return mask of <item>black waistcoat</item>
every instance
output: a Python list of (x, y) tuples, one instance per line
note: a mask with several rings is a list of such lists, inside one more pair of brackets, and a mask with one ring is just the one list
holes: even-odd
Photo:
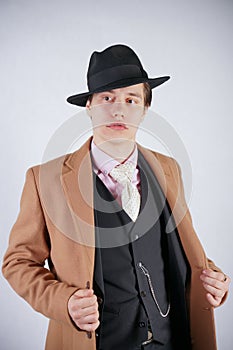
[[(154, 339), (161, 344), (166, 344), (170, 338), (174, 339), (174, 349), (182, 346), (188, 350), (188, 323), (185, 302), (185, 285), (187, 277), (187, 262), (184, 256), (176, 231), (166, 234), (165, 229), (167, 221), (170, 216), (170, 209), (155, 176), (140, 152), (138, 163), (140, 170), (142, 202), (139, 216), (136, 222), (132, 222), (128, 216), (121, 208), (98, 177), (94, 177), (96, 182), (94, 198), (95, 210), (96, 239), (97, 243), (95, 267), (95, 292), (104, 300), (100, 312), (101, 325), (99, 330), (98, 345), (100, 349), (106, 350), (111, 349), (132, 350), (147, 339), (148, 321), (152, 330)], [(147, 278), (140, 269), (140, 264), (147, 268), (150, 274), (152, 285), (160, 308), (163, 313), (167, 312), (168, 303), (171, 302), (171, 311), (168, 317), (162, 317), (152, 295)]]

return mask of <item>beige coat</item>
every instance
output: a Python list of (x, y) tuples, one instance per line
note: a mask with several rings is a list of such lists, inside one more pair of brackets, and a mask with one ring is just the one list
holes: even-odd
[[(3, 267), (3, 274), (17, 293), (29, 302), (32, 307), (50, 319), (46, 345), (46, 350), (95, 350), (95, 336), (88, 340), (86, 333), (77, 329), (70, 319), (67, 308), (68, 299), (77, 289), (86, 287), (86, 281), (93, 281), (94, 259), (95, 250), (94, 245), (93, 184), (90, 154), (90, 138), (79, 150), (69, 155), (51, 161), (41, 166), (37, 166), (28, 170), (21, 200), (20, 212), (16, 222), (11, 231), (9, 246), (4, 258)], [(216, 350), (216, 344), (213, 309), (207, 302), (200, 277), (201, 270), (208, 267), (220, 271), (213, 263), (207, 259), (193, 227), (190, 215), (186, 205), (180, 171), (178, 166), (174, 159), (146, 149), (138, 145), (140, 150), (156, 175), (173, 212), (181, 242), (191, 267), (191, 281), (187, 293), (187, 300), (190, 316), (192, 350)], [(50, 271), (43, 266), (47, 258), (49, 262)]]

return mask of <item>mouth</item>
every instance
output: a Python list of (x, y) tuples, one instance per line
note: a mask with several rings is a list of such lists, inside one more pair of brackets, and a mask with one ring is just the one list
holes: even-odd
[(121, 123), (112, 123), (106, 126), (109, 128), (115, 130), (126, 130), (128, 129), (125, 124)]

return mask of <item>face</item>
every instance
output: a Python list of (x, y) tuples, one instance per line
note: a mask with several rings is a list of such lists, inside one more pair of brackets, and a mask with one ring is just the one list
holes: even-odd
[(93, 94), (92, 101), (88, 101), (86, 105), (87, 111), (92, 120), (93, 132), (93, 140), (97, 146), (106, 141), (114, 143), (124, 142), (129, 140), (134, 142), (139, 125), (143, 119), (147, 109), (144, 105), (144, 88), (142, 83), (136, 85)]

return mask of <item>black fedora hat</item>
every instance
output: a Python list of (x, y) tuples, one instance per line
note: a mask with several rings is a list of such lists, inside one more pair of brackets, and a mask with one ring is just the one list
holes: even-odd
[(169, 76), (158, 77), (150, 79), (148, 76), (135, 52), (129, 47), (125, 45), (120, 44), (111, 46), (100, 52), (95, 51), (91, 56), (88, 69), (87, 76), (88, 92), (73, 95), (67, 98), (67, 101), (72, 104), (85, 107), (88, 97), (94, 93), (105, 91), (137, 84), (145, 82), (149, 83), (149, 84), (152, 89), (162, 84), (170, 78)]

